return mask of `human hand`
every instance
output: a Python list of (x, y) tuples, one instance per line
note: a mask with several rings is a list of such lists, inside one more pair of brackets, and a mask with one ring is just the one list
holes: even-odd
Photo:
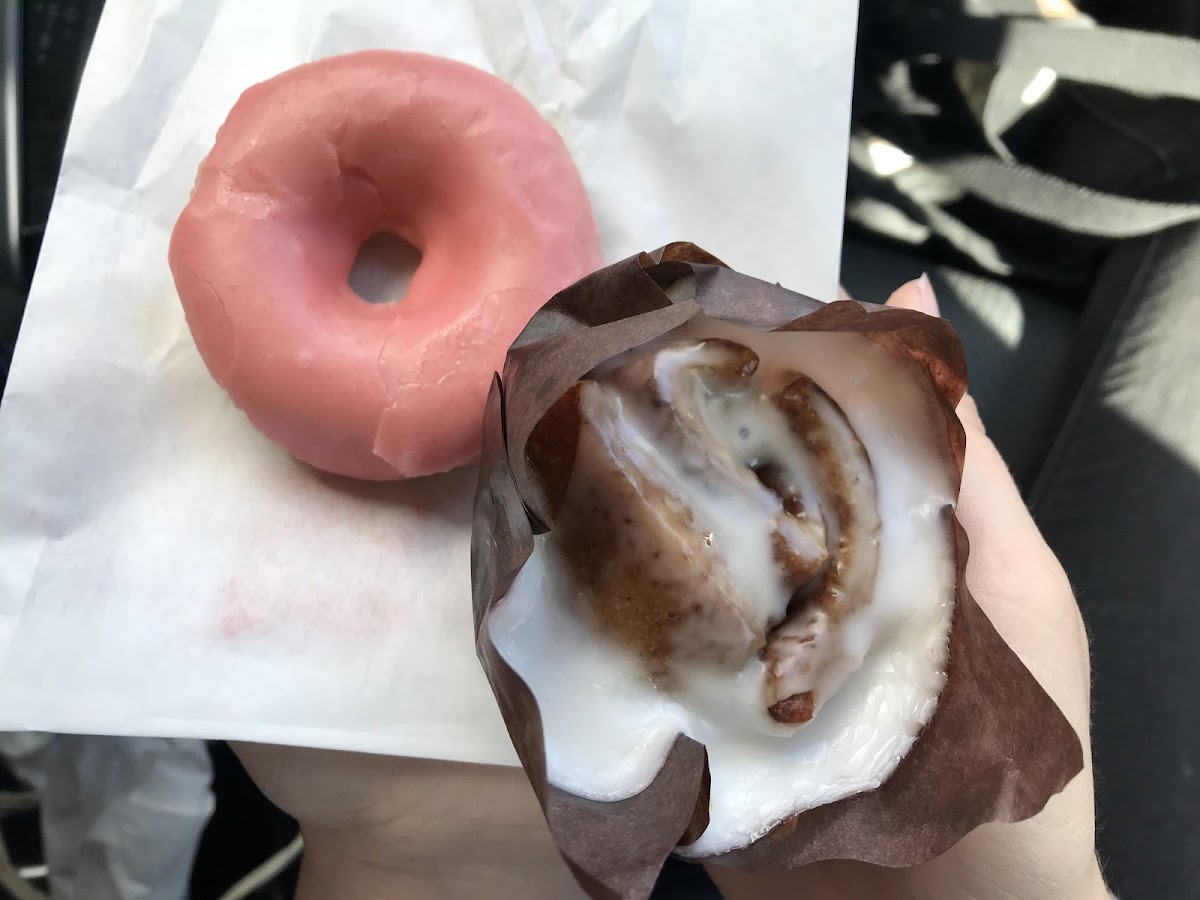
[[(940, 858), (909, 869), (891, 869), (849, 861), (827, 861), (785, 873), (751, 874), (710, 866), (710, 872), (729, 900), (857, 900), (862, 897), (895, 900), (1012, 900), (1099, 900), (1107, 897), (1094, 850), (1095, 818), (1089, 730), (1090, 669), (1087, 639), (1079, 609), (1062, 567), (1038, 531), (1000, 454), (986, 434), (974, 402), (967, 396), (957, 409), (968, 439), (958, 516), (971, 542), (965, 578), (974, 597), (999, 632), (1066, 715), (1084, 743), (1085, 769), (1034, 818), (1017, 824), (987, 824), (977, 828)], [(889, 298), (888, 305), (938, 315), (937, 301), (926, 278), (904, 285)]]
[(271, 801), (299, 821), (306, 842), (296, 900), (426, 900), (475, 900), (480, 897), (514, 900), (569, 900), (584, 897), (556, 850), (535, 797), (522, 770), (324, 750), (241, 743), (233, 747), (252, 777)]
[[(1086, 770), (1027, 823), (982, 825), (940, 858), (912, 869), (896, 870), (843, 861), (820, 863), (789, 873), (758, 875), (709, 867), (728, 900), (896, 898), (995, 900), (1087, 900), (1107, 898), (1094, 853), (1094, 812), (1088, 731), (1089, 660), (1082, 620), (1062, 568), (1038, 532), (1001, 457), (986, 436), (973, 403), (968, 397), (958, 409), (969, 439), (958, 515), (972, 542), (966, 578), (975, 597), (999, 631), (1064, 712), (1084, 742)], [(297, 900), (330, 896), (369, 900), (388, 898), (522, 897), (531, 900), (583, 897), (554, 848), (532, 790), (520, 770), (285, 747), (240, 744), (234, 748), (267, 796), (300, 822), (307, 843)], [(890, 298), (889, 304), (937, 315), (936, 301), (928, 286), (913, 281)]]

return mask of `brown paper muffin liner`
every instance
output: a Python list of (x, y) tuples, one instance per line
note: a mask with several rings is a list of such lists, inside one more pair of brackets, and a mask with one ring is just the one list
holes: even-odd
[[(904, 364), (917, 383), (926, 387), (945, 427), (946, 464), (961, 479), (966, 439), (954, 409), (966, 389), (966, 369), (960, 341), (947, 322), (915, 312), (850, 301), (826, 304), (735, 272), (692, 244), (678, 243), (605, 267), (558, 294), (537, 313), (510, 350), (503, 375), (495, 379), (486, 409), (479, 486), (475, 505), (471, 562), (477, 650), (521, 761), (539, 799), (560, 852), (587, 893), (598, 900), (647, 898), (665, 860), (676, 847), (694, 841), (708, 824), (708, 768), (704, 746), (681, 734), (651, 786), (629, 799), (610, 803), (584, 799), (555, 788), (547, 779), (541, 716), (529, 688), (501, 657), (489, 637), (487, 620), (532, 552), (534, 534), (547, 531), (545, 505), (526, 460), (526, 444), (533, 429), (553, 403), (595, 366), (622, 352), (665, 334), (700, 313), (758, 330), (861, 333)], [(949, 506), (943, 511), (948, 537), (955, 547), (959, 577), (949, 640), (946, 681), (935, 712), (907, 756), (880, 787), (794, 815), (748, 846), (706, 861), (752, 870), (790, 868), (825, 859), (850, 859), (893, 867), (914, 865), (940, 855), (980, 823), (1018, 821), (1034, 815), (1083, 768), (1082, 745), (1066, 718), (996, 631), (965, 586), (968, 539)]]

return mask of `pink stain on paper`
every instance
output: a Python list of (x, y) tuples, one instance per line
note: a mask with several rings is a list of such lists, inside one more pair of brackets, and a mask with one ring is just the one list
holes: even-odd
[(254, 612), (244, 601), (239, 583), (233, 578), (223, 584), (217, 593), (217, 631), (224, 638), (234, 638), (254, 630), (256, 623)]
[(378, 587), (349, 588), (335, 592), (301, 582), (283, 591), (279, 585), (251, 576), (229, 578), (218, 590), (215, 597), (215, 631), (224, 640), (285, 640), (289, 642), (350, 643), (357, 645), (370, 638), (385, 638), (396, 626), (396, 598), (390, 598)]
[[(384, 485), (350, 482), (316, 473), (298, 463), (288, 471), (298, 497), (295, 514), (286, 509), (263, 515), (236, 534), (235, 556), (211, 595), (208, 619), (211, 639), (246, 652), (261, 647), (267, 650), (357, 652), (388, 641), (411, 620), (412, 604), (426, 602), (426, 591), (402, 577), (411, 548), (404, 528), (398, 528), (396, 510), (403, 507), (409, 516), (428, 509), (435, 514), (434, 523), (442, 521), (448, 495), (469, 510), (474, 480), (405, 482)], [(427, 565), (413, 568), (429, 578)]]

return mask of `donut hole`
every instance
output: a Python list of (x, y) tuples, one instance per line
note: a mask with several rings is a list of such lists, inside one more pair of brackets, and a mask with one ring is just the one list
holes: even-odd
[(348, 277), (349, 285), (356, 295), (366, 302), (374, 304), (397, 303), (406, 297), (413, 277), (421, 261), (421, 253), (414, 245), (394, 234), (382, 232), (371, 236), (362, 244)]

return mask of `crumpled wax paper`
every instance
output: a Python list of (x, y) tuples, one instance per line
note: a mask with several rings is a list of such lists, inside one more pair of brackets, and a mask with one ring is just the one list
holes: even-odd
[(0, 733), (0, 759), (7, 759), (14, 772), (38, 793), (43, 853), (53, 900), (184, 900), (188, 897), (190, 876), (201, 837), (216, 805), (212, 790), (212, 765), (204, 743), (196, 740)]
[(468, 565), (473, 470), (388, 487), (317, 475), (259, 436), (206, 373), (184, 321), (166, 263), (167, 238), (220, 122), (243, 89), (305, 60), (375, 46), (447, 55), (494, 72), (520, 89), (563, 134), (589, 189), (608, 261), (687, 235), (738, 268), (820, 298), (834, 298), (839, 250), (856, 11), (854, 2), (776, 4), (767, 18), (717, 0), (678, 3), (649, 0), (279, 0), (108, 0), (83, 79), (57, 193), (0, 417), (0, 729), (258, 740), (482, 762), (515, 763), (513, 750), (474, 652)]

